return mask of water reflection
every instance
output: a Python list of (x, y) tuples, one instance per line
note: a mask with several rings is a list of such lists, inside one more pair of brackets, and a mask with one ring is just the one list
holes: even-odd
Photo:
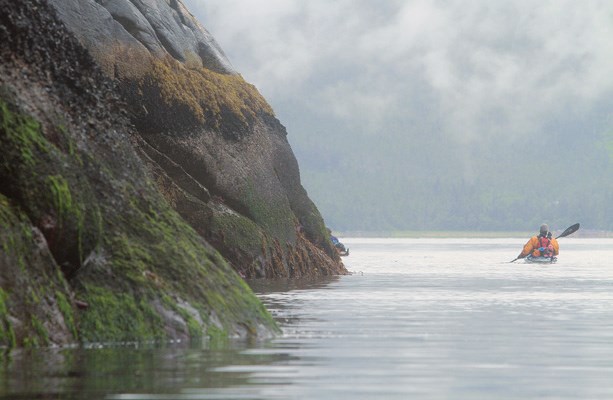
[[(286, 362), (291, 356), (278, 352), (243, 352), (248, 346), (244, 343), (230, 343), (220, 348), (213, 349), (206, 346), (191, 345), (143, 346), (98, 348), (18, 350), (3, 354), (0, 375), (2, 383), (0, 387), (1, 399), (75, 399), (152, 398), (150, 394), (174, 394), (186, 391), (229, 386), (244, 386), (249, 383), (254, 369), (263, 368), (274, 363)], [(130, 395), (109, 396), (110, 393), (125, 393)]]
[(248, 280), (247, 283), (256, 294), (267, 294), (279, 292), (288, 292), (298, 290), (310, 290), (323, 289), (327, 287), (332, 283), (337, 282), (343, 277), (339, 276), (324, 276), (326, 277), (291, 279), (276, 279), (272, 280), (260, 279)]
[(350, 270), (364, 273), (316, 280), (252, 281), (248, 282), (281, 325), (284, 335), (262, 343), (248, 343), (143, 345), (115, 348), (15, 351), (5, 354), (0, 365), (0, 399), (341, 399), (442, 399), (613, 398), (613, 267), (613, 241), (564, 241), (564, 252), (557, 265), (545, 267), (503, 263), (512, 259), (523, 240), (361, 240), (350, 241), (352, 256), (346, 261)]
[[(21, 349), (4, 352), (0, 360), (0, 399), (158, 399), (204, 399), (227, 398), (226, 388), (234, 388), (232, 398), (265, 399), (274, 397), (274, 393), (259, 394), (252, 386), (288, 385), (295, 376), (296, 371), (283, 366), (299, 358), (284, 350), (283, 346), (273, 348), (270, 342), (250, 343), (231, 341), (212, 344), (205, 341), (187, 344), (137, 344), (96, 348), (46, 349)], [(248, 283), (257, 294), (319, 289), (339, 280), (338, 276), (316, 279), (282, 280), (255, 280)], [(271, 309), (279, 311), (287, 307), (284, 301), (268, 304)], [(297, 323), (296, 318), (286, 317), (280, 319), (280, 323)]]

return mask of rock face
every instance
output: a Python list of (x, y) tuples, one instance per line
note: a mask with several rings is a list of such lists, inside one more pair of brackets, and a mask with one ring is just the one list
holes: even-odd
[[(131, 126), (112, 82), (107, 79), (90, 55), (54, 15), (54, 11), (42, 0), (0, 1), (0, 193), (0, 346), (58, 345), (75, 342), (140, 340), (173, 338), (182, 339), (223, 335), (255, 335), (276, 331), (275, 323), (248, 287), (219, 253), (204, 240), (168, 205), (135, 149), (136, 134)], [(206, 200), (204, 187), (185, 185), (192, 192)], [(160, 158), (159, 164), (174, 172), (171, 161)]]
[(275, 117), (271, 108), (252, 85), (248, 84), (234, 70), (213, 38), (186, 9), (181, 0), (50, 0), (67, 26), (89, 50), (108, 76), (114, 79), (128, 106), (128, 115), (139, 133), (135, 139), (140, 154), (167, 200), (199, 234), (222, 253), (239, 273), (246, 277), (287, 277), (347, 273), (330, 241), (321, 216), (301, 185), (298, 166), (287, 140), (285, 129)]
[(262, 96), (236, 73), (211, 36), (177, 0), (0, 0), (0, 247), (0, 347), (110, 341), (262, 334), (276, 331), (275, 324), (237, 272), (246, 277), (292, 277), (346, 273), (330, 241), (321, 216), (300, 184), (298, 167), (283, 128)]

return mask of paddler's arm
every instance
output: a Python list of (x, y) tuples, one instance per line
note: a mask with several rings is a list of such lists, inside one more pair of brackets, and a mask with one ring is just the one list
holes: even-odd
[(559, 253), (559, 245), (558, 241), (554, 238), (552, 238), (551, 241), (552, 247), (553, 245), (554, 252), (554, 256), (557, 256)]
[(533, 239), (535, 238), (531, 238), (524, 246), (522, 251), (518, 256), (517, 258), (524, 258), (530, 254), (531, 254), (535, 247), (534, 246)]

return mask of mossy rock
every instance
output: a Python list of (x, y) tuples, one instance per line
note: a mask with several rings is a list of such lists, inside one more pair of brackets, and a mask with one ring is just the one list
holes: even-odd
[[(12, 327), (9, 316), (16, 312), (12, 293), (3, 293), (2, 339), (5, 345), (44, 345), (58, 342), (56, 328), (50, 321), (61, 317), (63, 335), (85, 342), (114, 342), (130, 340), (163, 340), (177, 337), (200, 338), (211, 332), (233, 335), (256, 335), (262, 331), (277, 331), (275, 323), (259, 301), (225, 260), (170, 208), (144, 173), (134, 154), (126, 151), (119, 154), (135, 157), (120, 169), (113, 165), (115, 153), (92, 154), (84, 143), (69, 144), (76, 128), (70, 125), (64, 127), (54, 143), (49, 139), (59, 128), (42, 124), (2, 99), (0, 103), (0, 143), (5, 151), (0, 166), (0, 176), (7, 184), (4, 188), (6, 203), (13, 202), (23, 208), (23, 217), (38, 227), (51, 251), (48, 268), (57, 270), (53, 276), (59, 283), (42, 292), (39, 285), (32, 285), (25, 294), (19, 288), (15, 295), (24, 297), (25, 309), (47, 298), (54, 305), (52, 311), (32, 314), (21, 319), (19, 332)], [(7, 268), (29, 268), (29, 249), (18, 250), (13, 233), (9, 233), (3, 245), (16, 255)], [(73, 298), (88, 306), (74, 313)], [(167, 329), (178, 318), (182, 329)], [(71, 290), (57, 289), (67, 285), (65, 278), (69, 279)], [(189, 315), (179, 311), (186, 308), (195, 311)], [(163, 309), (154, 307), (166, 298)]]
[(140, 131), (152, 133), (181, 130), (189, 132), (204, 126), (221, 132), (229, 138), (236, 139), (248, 133), (251, 126), (257, 117), (263, 115), (274, 116), (273, 110), (253, 85), (249, 84), (239, 75), (218, 73), (203, 67), (191, 65), (188, 66), (170, 57), (162, 59), (148, 59), (149, 68), (137, 79), (125, 79), (122, 85), (122, 91), (131, 104), (138, 104), (133, 108), (134, 122)]
[(74, 151), (74, 146), (63, 129), (55, 127), (55, 132), (61, 133), (65, 149), (52, 143), (43, 135), (41, 125), (34, 119), (17, 111), (6, 102), (0, 99), (0, 143), (4, 151), (0, 171), (4, 184), (3, 190), (19, 203), (25, 210), (30, 218), (44, 233), (54, 257), (68, 276), (81, 267), (86, 257), (98, 245), (101, 235), (101, 215), (94, 191), (82, 174), (78, 173), (82, 160)]
[(26, 215), (10, 202), (8, 198), (0, 194), (0, 281), (2, 285), (0, 289), (0, 347), (29, 346), (41, 346), (74, 343), (78, 338), (75, 324), (76, 310), (70, 300), (70, 289), (47, 247), (43, 236), (31, 223)]

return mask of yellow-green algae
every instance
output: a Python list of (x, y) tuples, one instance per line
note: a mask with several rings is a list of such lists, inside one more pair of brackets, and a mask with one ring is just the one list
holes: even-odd
[[(143, 135), (159, 133), (175, 132), (179, 135), (186, 135), (207, 128), (222, 135), (227, 139), (236, 139), (250, 134), (256, 120), (269, 121), (275, 116), (273, 110), (253, 85), (247, 84), (240, 75), (220, 74), (203, 67), (195, 57), (189, 56), (184, 64), (170, 57), (148, 60), (147, 67), (139, 78), (123, 82), (124, 94), (140, 107), (134, 109), (135, 123)], [(240, 201), (246, 216), (256, 223), (255, 227), (236, 217), (213, 212), (212, 227), (200, 229), (195, 225), (199, 232), (208, 231), (205, 235), (224, 247), (223, 253), (230, 256), (236, 264), (241, 263), (233, 256), (238, 254), (263, 255), (273, 250), (270, 245), (264, 249), (262, 243), (262, 236), (270, 238), (269, 244), (277, 240), (281, 252), (286, 255), (288, 247), (296, 243), (296, 226), (301, 225), (309, 240), (324, 248), (330, 256), (335, 256), (335, 251), (329, 243), (329, 236), (320, 215), (313, 204), (291, 204), (283, 197), (273, 199), (256, 184), (252, 182), (245, 188)], [(176, 206), (176, 192), (169, 191), (167, 186), (161, 184), (162, 190), (170, 201)], [(237, 265), (237, 269), (243, 271), (247, 269), (245, 265)], [(194, 223), (188, 214), (187, 219)], [(169, 134), (167, 140), (173, 140)]]
[[(89, 306), (75, 315), (66, 295), (54, 297), (69, 330), (77, 333), (82, 342), (165, 339), (164, 322), (151, 305), (158, 299), (165, 297), (167, 303), (186, 302), (199, 313), (202, 324), (191, 316), (178, 312), (184, 319), (190, 336), (229, 334), (241, 327), (253, 335), (260, 325), (272, 331), (277, 329), (271, 317), (249, 288), (214, 249), (207, 245), (167, 204), (148, 181), (124, 179), (113, 175), (113, 170), (72, 143), (67, 144), (68, 135), (59, 135), (60, 143), (51, 143), (46, 139), (41, 127), (33, 118), (15, 111), (0, 99), (0, 141), (6, 153), (0, 171), (3, 176), (11, 176), (8, 189), (15, 201), (21, 205), (31, 221), (38, 221), (50, 212), (58, 224), (47, 238), (55, 258), (75, 264), (68, 271), (75, 297)], [(40, 318), (31, 318), (32, 329), (20, 344), (27, 345), (44, 345), (49, 339)], [(90, 181), (86, 171), (81, 171), (83, 160), (107, 180), (102, 189), (113, 188), (113, 193), (99, 197), (97, 184)], [(3, 236), (2, 248), (14, 251), (20, 261), (27, 257), (28, 249), (17, 249), (13, 235)], [(3, 336), (10, 338), (10, 328), (4, 324)], [(167, 308), (176, 311), (181, 307), (176, 304)], [(113, 201), (105, 204), (104, 199), (110, 197)], [(87, 256), (94, 260), (85, 265)]]
[(264, 237), (260, 227), (253, 221), (239, 214), (227, 212), (214, 212), (212, 216), (209, 228), (213, 234), (219, 237), (222, 245), (236, 248), (249, 254), (255, 255), (261, 253), (262, 241)]
[[(51, 249), (59, 263), (69, 263), (73, 268), (79, 268), (88, 252), (97, 246), (101, 233), (100, 211), (94, 192), (89, 183), (79, 172), (80, 160), (48, 141), (42, 132), (42, 125), (31, 117), (11, 110), (8, 104), (0, 99), (0, 125), (2, 129), (0, 139), (4, 151), (1, 171), (5, 176), (6, 189), (24, 209), (33, 222), (37, 223), (46, 218), (53, 226), (53, 232), (47, 237)], [(74, 147), (68, 146), (68, 151)]]
[(8, 317), (9, 317), (7, 302), (9, 297), (6, 291), (0, 288), (0, 347), (14, 347), (16, 344), (15, 332)]
[[(40, 250), (40, 244), (35, 242), (31, 223), (25, 214), (12, 205), (8, 199), (0, 193), (0, 239), (3, 251), (0, 255), (1, 280), (6, 287), (0, 288), (0, 347), (29, 346), (44, 346), (50, 344), (50, 334), (44, 322), (56, 318), (55, 303), (59, 307), (66, 325), (74, 321), (74, 309), (68, 301), (68, 287), (64, 278), (48, 253)], [(11, 321), (19, 321), (19, 337)], [(74, 329), (64, 334), (76, 338)], [(52, 321), (57, 326), (62, 326), (61, 321)]]
[(246, 187), (245, 199), (251, 218), (255, 221), (275, 237), (284, 238), (295, 238), (295, 233), (294, 216), (290, 208), (288, 203), (275, 204), (275, 202), (267, 201), (262, 193), (257, 190), (255, 183), (251, 182)]
[(140, 80), (140, 86), (151, 86), (159, 88), (162, 102), (168, 106), (179, 107), (184, 106), (189, 109), (200, 123), (205, 123), (216, 128), (220, 127), (224, 119), (223, 113), (230, 113), (239, 119), (243, 124), (247, 124), (261, 112), (274, 116), (274, 111), (253, 85), (249, 84), (239, 75), (220, 74), (203, 67), (194, 66), (188, 69), (184, 64), (168, 57), (160, 60), (153, 60), (150, 68)]
[(24, 163), (31, 167), (36, 163), (34, 155), (36, 151), (46, 151), (47, 147), (47, 141), (40, 133), (41, 125), (35, 120), (25, 115), (12, 113), (9, 109), (8, 104), (0, 100), (0, 125), (7, 139), (14, 144), (15, 148), (19, 149)]
[(63, 316), (66, 325), (69, 330), (72, 334), (74, 338), (78, 337), (77, 327), (75, 321), (74, 308), (69, 301), (67, 297), (63, 292), (56, 290), (55, 292), (55, 296), (59, 309)]

